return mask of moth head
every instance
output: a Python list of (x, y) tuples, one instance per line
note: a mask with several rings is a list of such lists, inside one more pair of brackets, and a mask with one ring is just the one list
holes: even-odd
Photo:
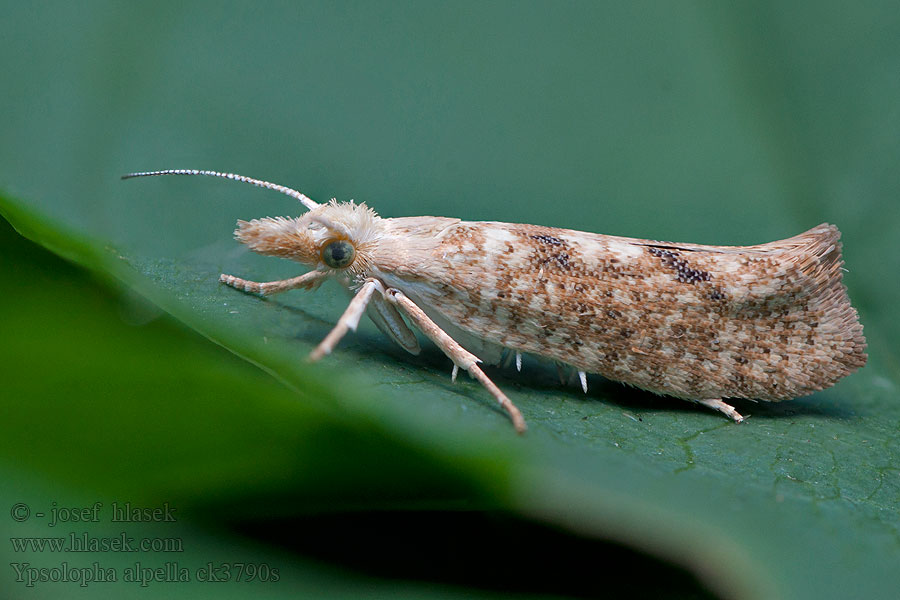
[(333, 200), (329, 203), (321, 205), (299, 218), (270, 217), (248, 221), (238, 221), (235, 237), (255, 252), (267, 255), (289, 258), (318, 269), (337, 272), (346, 271), (361, 273), (368, 269), (370, 255), (378, 236), (378, 218), (374, 211), (365, 205), (352, 202), (339, 203)]
[(319, 204), (298, 191), (276, 184), (236, 174), (213, 171), (180, 169), (124, 174), (123, 179), (138, 177), (165, 175), (199, 175), (225, 178), (277, 191), (299, 200), (310, 211), (298, 218), (268, 217), (246, 221), (239, 220), (235, 238), (257, 253), (292, 259), (318, 269), (336, 272), (348, 271), (361, 274), (368, 268), (372, 250), (378, 238), (378, 218), (375, 212), (363, 203), (356, 205), (353, 201), (340, 203), (333, 199), (328, 204)]

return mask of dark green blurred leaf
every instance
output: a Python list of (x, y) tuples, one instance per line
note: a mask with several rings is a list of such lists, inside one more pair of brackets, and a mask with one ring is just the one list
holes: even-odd
[[(0, 221), (0, 277), (15, 290), (0, 297), (0, 362), (3, 366), (3, 434), (0, 438), (0, 493), (8, 536), (119, 537), (124, 529), (131, 538), (158, 537), (180, 541), (183, 551), (168, 553), (15, 551), (6, 539), (2, 546), (5, 568), (0, 583), (3, 598), (141, 597), (220, 598), (374, 597), (447, 598), (502, 595), (388, 579), (323, 564), (318, 560), (252, 542), (225, 528), (231, 521), (250, 518), (276, 521), (299, 510), (335, 510), (337, 500), (354, 507), (401, 503), (420, 506), (467, 494), (465, 480), (435, 459), (382, 434), (378, 428), (324, 409), (300, 392), (292, 392), (265, 373), (178, 324), (132, 292), (117, 298), (80, 268), (65, 263), (15, 234), (5, 221)], [(118, 582), (39, 582), (29, 589), (12, 568), (90, 568), (94, 562), (117, 573)], [(217, 566), (239, 562), (270, 567), (266, 581), (198, 583), (196, 572), (210, 562)], [(152, 507), (171, 505), (177, 523), (111, 523), (113, 502)], [(30, 219), (61, 253), (97, 267), (106, 254)], [(192, 584), (152, 581), (143, 585), (122, 580), (136, 564), (138, 573), (172, 564), (189, 572)], [(101, 501), (100, 522), (51, 523), (52, 508), (92, 507)], [(10, 519), (10, 507), (22, 501), (31, 507), (32, 518), (20, 524)], [(333, 528), (331, 540), (358, 544), (352, 531)], [(309, 524), (300, 532), (314, 534)]]

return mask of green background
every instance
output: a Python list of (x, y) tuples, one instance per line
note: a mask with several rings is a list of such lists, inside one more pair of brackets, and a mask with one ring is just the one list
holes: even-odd
[[(2, 225), (0, 311), (0, 499), (3, 516), (16, 501), (40, 508), (120, 502), (178, 507), (178, 522), (126, 525), (127, 534), (182, 538), (183, 554), (71, 554), (15, 552), (4, 538), (0, 593), (12, 598), (135, 597), (577, 597), (896, 598), (900, 590), (900, 355), (900, 283), (900, 8), (888, 2), (381, 3), (3, 3), (0, 34), (0, 212), (26, 237), (77, 264), (63, 261)], [(825, 392), (776, 406), (737, 403), (752, 418), (739, 427), (713, 413), (591, 377), (591, 394), (558, 385), (554, 370), (526, 356), (525, 371), (488, 371), (523, 411), (531, 430), (519, 438), (477, 382), (449, 382), (450, 363), (434, 348), (409, 358), (366, 323), (323, 363), (309, 367), (302, 359), (337, 319), (347, 300), (336, 287), (262, 300), (217, 285), (220, 271), (263, 280), (297, 275), (298, 265), (248, 254), (230, 238), (235, 219), (300, 213), (292, 199), (230, 182), (177, 178), (121, 182), (121, 173), (161, 168), (225, 169), (299, 188), (314, 199), (364, 200), (384, 217), (426, 215), (534, 223), (621, 235), (714, 244), (751, 244), (786, 238), (827, 220), (843, 231), (846, 283), (866, 329), (871, 360), (866, 368)], [(208, 562), (254, 562), (280, 569), (279, 582), (38, 584), (26, 589), (7, 562), (51, 567), (62, 563), (115, 567), (176, 561), (194, 572)], [(9, 537), (58, 534), (35, 517), (22, 523), (0, 516)], [(104, 520), (64, 530), (116, 536), (124, 526)]]

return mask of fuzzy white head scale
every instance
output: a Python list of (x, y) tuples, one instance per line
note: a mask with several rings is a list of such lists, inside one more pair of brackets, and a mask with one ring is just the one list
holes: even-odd
[(336, 236), (340, 239), (346, 239), (358, 247), (362, 246), (376, 238), (378, 234), (378, 223), (381, 219), (375, 212), (364, 203), (357, 204), (353, 201), (339, 203), (333, 198), (329, 203), (323, 204), (307, 213), (298, 219), (298, 227), (307, 231), (317, 242), (323, 242)]

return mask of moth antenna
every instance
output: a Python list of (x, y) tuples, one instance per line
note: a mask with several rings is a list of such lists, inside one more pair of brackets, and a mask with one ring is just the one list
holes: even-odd
[(311, 210), (319, 206), (319, 204), (300, 192), (296, 190), (277, 184), (236, 174), (205, 170), (181, 169), (170, 169), (164, 170), (145, 172), (136, 172), (123, 175), (120, 179), (166, 175), (170, 175), (209, 176), (229, 179), (276, 191), (289, 196), (298, 200), (306, 207)]

